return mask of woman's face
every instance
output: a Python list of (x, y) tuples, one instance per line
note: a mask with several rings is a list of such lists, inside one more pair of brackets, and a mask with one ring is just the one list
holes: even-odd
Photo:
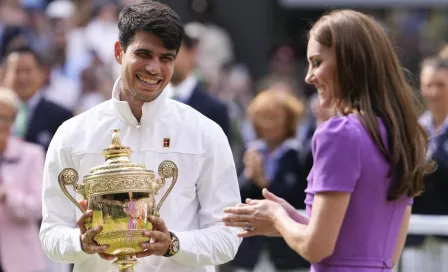
[(444, 114), (448, 113), (448, 69), (438, 69), (428, 66), (422, 68), (420, 77), (421, 85), (421, 89), (422, 95), (426, 102), (429, 111), (435, 113), (439, 113)]
[(0, 103), (0, 142), (2, 142), (8, 138), (10, 136), (13, 123), (14, 123), (16, 113), (14, 109), (9, 106)]
[(333, 50), (321, 44), (311, 37), (308, 43), (307, 55), (309, 64), (308, 72), (305, 79), (308, 84), (314, 85), (317, 90), (321, 107), (326, 108), (332, 107), (337, 86), (335, 82), (336, 70), (336, 62)]
[(258, 129), (259, 136), (268, 143), (273, 144), (278, 144), (282, 142), (286, 139), (287, 135), (287, 115), (285, 109), (278, 103), (272, 103), (263, 105), (256, 115), (255, 121), (255, 125)]

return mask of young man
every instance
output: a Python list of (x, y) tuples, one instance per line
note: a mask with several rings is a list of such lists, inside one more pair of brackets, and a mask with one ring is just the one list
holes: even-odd
[[(150, 234), (156, 242), (145, 245), (146, 250), (136, 257), (142, 257), (134, 271), (214, 271), (214, 266), (233, 260), (241, 241), (236, 236), (237, 229), (225, 227), (220, 221), (223, 207), (237, 204), (240, 200), (236, 171), (228, 141), (222, 129), (215, 123), (188, 106), (168, 98), (163, 90), (173, 75), (174, 62), (182, 41), (183, 29), (178, 15), (165, 5), (150, 0), (125, 7), (119, 15), (119, 41), (115, 43), (115, 58), (121, 66), (121, 77), (116, 81), (111, 99), (68, 121), (60, 127), (50, 145), (44, 171), (43, 220), (40, 236), (44, 249), (50, 258), (57, 261), (75, 263), (74, 271), (107, 272), (111, 265), (111, 260), (92, 239), (99, 231), (74, 228), (76, 224), (81, 227), (90, 213), (81, 214), (73, 204), (65, 197), (58, 184), (57, 178), (62, 169), (70, 167), (75, 169), (81, 178), (89, 173), (90, 168), (105, 163), (101, 152), (110, 142), (112, 129), (120, 129), (123, 144), (134, 151), (131, 157), (132, 162), (145, 164), (148, 169), (156, 170), (160, 162), (169, 159), (177, 164), (179, 175), (177, 182), (161, 209), (159, 218), (149, 218), (157, 229)], [(171, 246), (176, 242), (181, 246), (177, 250)], [(158, 201), (166, 187), (156, 196)]]

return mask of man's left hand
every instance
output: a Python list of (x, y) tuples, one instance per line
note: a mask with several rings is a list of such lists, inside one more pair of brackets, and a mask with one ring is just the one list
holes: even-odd
[(145, 250), (135, 255), (138, 258), (144, 257), (152, 255), (161, 256), (165, 255), (168, 251), (171, 243), (171, 235), (168, 230), (164, 222), (160, 217), (152, 216), (148, 216), (148, 220), (153, 224), (153, 231), (145, 231), (144, 234), (147, 237), (151, 238), (152, 242), (144, 243), (139, 244)]

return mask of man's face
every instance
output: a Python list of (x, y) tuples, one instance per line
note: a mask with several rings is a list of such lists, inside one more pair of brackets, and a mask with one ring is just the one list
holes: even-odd
[(15, 91), (19, 97), (22, 101), (26, 101), (30, 99), (37, 91), (42, 85), (43, 75), (39, 65), (36, 59), (33, 54), (29, 53), (22, 53), (14, 52), (7, 57), (4, 78), (4, 82), (5, 86)]
[(195, 52), (194, 48), (188, 48), (184, 45), (182, 45), (176, 58), (174, 72), (171, 81), (174, 85), (177, 85), (181, 83), (190, 74), (194, 67), (195, 59)]
[(118, 63), (121, 64), (122, 84), (122, 88), (135, 99), (144, 102), (148, 102), (152, 101), (158, 97), (169, 82), (173, 74), (174, 64), (176, 57), (176, 50), (170, 50), (166, 49), (161, 39), (157, 36), (151, 33), (140, 31), (134, 35), (134, 38), (125, 51), (117, 41), (115, 45), (115, 56)]

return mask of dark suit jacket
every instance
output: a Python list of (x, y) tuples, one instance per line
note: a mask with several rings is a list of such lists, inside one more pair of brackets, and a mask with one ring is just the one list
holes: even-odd
[(31, 118), (30, 123), (25, 136), (25, 141), (38, 144), (42, 146), (46, 151), (56, 131), (63, 122), (73, 117), (73, 113), (68, 110), (43, 98), (42, 97), (34, 110)]
[[(431, 156), (431, 158), (437, 165), (437, 169), (430, 174), (425, 176), (424, 181), (424, 189), (422, 194), (414, 199), (412, 214), (439, 215), (448, 215), (448, 196), (447, 198), (448, 190), (448, 129), (443, 133), (436, 137), (437, 144), (437, 148)], [(423, 243), (425, 236), (419, 235), (408, 235), (406, 242), (406, 246), (417, 246)], [(448, 240), (448, 237), (444, 236), (435, 236), (438, 238), (444, 240)]]
[[(244, 239), (232, 264), (234, 267), (238, 267), (253, 270), (257, 262), (263, 247), (267, 248), (271, 259), (277, 269), (282, 270), (304, 268), (309, 268), (310, 264), (287, 245), (283, 238), (258, 236)], [(305, 191), (307, 184), (306, 178), (310, 170), (308, 165), (306, 166), (300, 163), (300, 154), (294, 150), (288, 150), (279, 161), (279, 165), (274, 179), (268, 187), (271, 192), (283, 198), (297, 209), (305, 209), (304, 201), (306, 196)], [(240, 174), (240, 183), (241, 197), (244, 202), (246, 198), (259, 199), (263, 199), (261, 191), (258, 187), (251, 182), (246, 180), (242, 174)]]
[(217, 123), (223, 130), (229, 140), (230, 140), (230, 120), (228, 112), (227, 105), (222, 102), (217, 98), (211, 95), (204, 89), (202, 85), (198, 83), (192, 93), (189, 99), (185, 103), (198, 111), (205, 116)]

